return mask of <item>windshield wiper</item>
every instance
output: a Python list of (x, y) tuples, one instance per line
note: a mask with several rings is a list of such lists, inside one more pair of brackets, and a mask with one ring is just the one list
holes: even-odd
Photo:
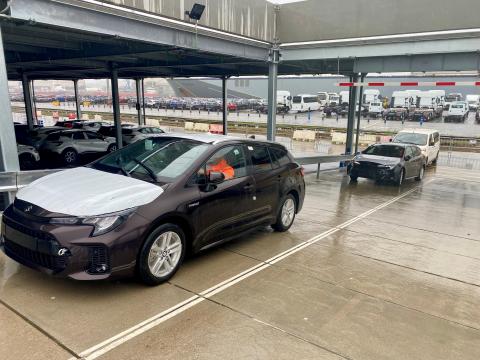
[(158, 182), (157, 176), (156, 175), (152, 169), (148, 166), (146, 165), (141, 161), (135, 158), (132, 159), (132, 160), (139, 165), (145, 169), (149, 175), (154, 181), (154, 182)]
[(120, 158), (117, 158), (116, 163), (118, 167), (125, 176), (130, 177), (131, 177), (131, 174), (125, 169), (121, 163), (121, 162)]

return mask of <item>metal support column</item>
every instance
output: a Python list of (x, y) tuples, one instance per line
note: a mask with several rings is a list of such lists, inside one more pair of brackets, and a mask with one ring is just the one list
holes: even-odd
[(270, 58), (269, 66), (268, 89), (268, 108), (267, 131), (267, 139), (271, 141), (275, 141), (276, 129), (276, 123), (277, 101), (277, 76), (278, 72), (279, 50), (278, 46), (274, 46), (271, 51)]
[(223, 134), (226, 135), (228, 134), (227, 113), (228, 115), (227, 102), (227, 77), (222, 77), (222, 107), (223, 111), (222, 114)]
[[(0, 172), (12, 172), (19, 171), (19, 164), (12, 112), (9, 93), (7, 73), (2, 37), (0, 26), (0, 109), (2, 109), (2, 115), (0, 118)], [(14, 193), (5, 193), (0, 195), (0, 209), (13, 201), (14, 197)]]
[(32, 130), (34, 125), (33, 110), (33, 103), (32, 98), (31, 87), (30, 82), (26, 74), (22, 74), (22, 83), (24, 99), (25, 106), (25, 110), (27, 122), (29, 129)]
[[(356, 130), (355, 149), (354, 153), (356, 154), (358, 151), (359, 140), (360, 132), (360, 126), (362, 111), (363, 96), (364, 88), (362, 85), (360, 88), (359, 94), (358, 107), (357, 119)], [(365, 73), (362, 73), (360, 78), (360, 82), (363, 83), (366, 75)]]
[(81, 102), (79, 97), (78, 84), (78, 79), (74, 79), (76, 80), (73, 80), (74, 86), (74, 92), (76, 108), (77, 119), (80, 120), (82, 117), (81, 110), (81, 106), (80, 108)]
[(122, 148), (123, 144), (122, 139), (122, 132), (120, 116), (119, 90), (118, 85), (118, 72), (115, 68), (111, 70), (111, 80), (112, 100), (113, 114), (115, 130), (115, 134), (117, 146), (118, 149)]
[(144, 78), (142, 78), (141, 81), (141, 92), (142, 102), (143, 120), (142, 125), (146, 125), (146, 111), (145, 94), (145, 89)]
[(142, 125), (142, 108), (143, 98), (142, 94), (143, 94), (142, 88), (143, 88), (141, 79), (135, 79), (136, 85), (136, 103), (137, 117), (138, 125)]
[[(345, 153), (347, 155), (352, 154), (353, 146), (353, 139), (355, 120), (356, 101), (357, 97), (357, 88), (354, 86), (350, 87), (349, 106), (347, 126), (346, 142), (346, 146)], [(350, 82), (356, 83), (359, 75), (355, 74), (350, 77)]]

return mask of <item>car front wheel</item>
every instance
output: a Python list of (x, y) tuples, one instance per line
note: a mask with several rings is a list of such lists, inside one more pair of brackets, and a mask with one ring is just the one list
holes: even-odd
[(149, 235), (142, 248), (139, 255), (138, 274), (141, 280), (148, 285), (158, 285), (168, 280), (173, 276), (180, 266), (185, 255), (186, 249), (186, 244), (185, 235), (182, 229), (178, 225), (168, 223), (160, 226)]
[(425, 168), (426, 167), (422, 166), (419, 171), (419, 175), (414, 179), (417, 181), (421, 181), (423, 179), (424, 175)]
[(276, 231), (280, 232), (284, 232), (289, 230), (293, 223), (295, 218), (297, 205), (295, 198), (292, 194), (288, 194), (283, 200), (277, 216), (276, 223), (271, 226)]
[(397, 186), (401, 186), (405, 177), (405, 170), (402, 168), (398, 177), (396, 181), (396, 184)]
[(66, 149), (62, 154), (62, 156), (63, 160), (66, 165), (72, 165), (76, 164), (78, 156), (77, 152), (73, 149)]

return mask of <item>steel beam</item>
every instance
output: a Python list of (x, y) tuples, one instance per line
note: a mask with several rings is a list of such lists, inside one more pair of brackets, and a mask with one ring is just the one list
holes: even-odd
[(222, 77), (222, 118), (223, 130), (223, 134), (226, 135), (228, 134), (228, 129), (227, 116), (228, 112), (227, 105), (227, 77)]
[(141, 87), (142, 95), (141, 93), (142, 101), (143, 121), (142, 124), (145, 125), (146, 123), (146, 110), (145, 93), (145, 82), (143, 77), (141, 80)]
[(196, 28), (193, 24), (183, 23), (179, 21), (173, 22), (169, 19), (164, 17), (140, 12), (136, 12), (120, 7), (75, 0), (50, 1), (46, 0), (15, 0), (11, 6), (12, 17), (28, 21), (68, 28), (80, 31), (133, 40), (153, 44), (166, 45), (189, 49), (264, 61), (267, 56), (269, 46), (267, 42), (254, 40), (246, 37), (230, 34), (226, 32), (214, 31), (200, 26)]
[[(24, 74), (26, 73), (22, 74), (22, 85), (24, 98), (26, 117), (28, 126), (30, 130), (33, 130), (34, 123), (33, 112), (33, 102), (31, 90), (31, 85), (29, 80), (26, 74)], [(3, 54), (2, 52), (2, 56), (3, 58)]]
[(142, 125), (142, 106), (143, 100), (142, 102), (143, 97), (143, 93), (142, 88), (143, 88), (142, 79), (138, 78), (136, 80), (135, 78), (136, 88), (136, 104), (135, 104), (137, 112), (137, 119), (138, 125)]
[(122, 136), (121, 119), (119, 98), (118, 77), (118, 73), (117, 69), (111, 69), (111, 82), (112, 100), (113, 114), (115, 130), (115, 134), (117, 146), (118, 149), (122, 148), (123, 145)]
[(271, 141), (275, 141), (276, 131), (276, 123), (277, 101), (277, 81), (278, 71), (279, 51), (279, 47), (273, 47), (271, 51), (269, 66), (268, 85), (268, 107), (267, 130), (267, 139)]
[(74, 86), (74, 92), (76, 108), (77, 119), (80, 120), (82, 116), (81, 111), (81, 102), (79, 97), (78, 84), (78, 79), (74, 79), (76, 80), (73, 80)]
[[(3, 46), (1, 27), (0, 28), (0, 108), (3, 114), (0, 118), (0, 172), (12, 172), (19, 171), (19, 164), (17, 147), (10, 101), (6, 65)], [(0, 203), (9, 203), (13, 201), (14, 195), (13, 193), (0, 194), (3, 199), (0, 199)]]
[[(352, 154), (353, 144), (353, 139), (355, 120), (355, 114), (357, 94), (357, 87), (351, 87), (350, 89), (348, 117), (347, 126), (346, 143), (345, 154), (348, 155)], [(358, 74), (353, 74), (350, 78), (350, 82), (358, 82)]]
[[(362, 107), (363, 97), (364, 87), (362, 86), (361, 85), (359, 93), (358, 108), (357, 119), (356, 130), (355, 149), (354, 153), (356, 154), (358, 151), (359, 140), (360, 132), (360, 124), (362, 112)], [(363, 83), (365, 78), (367, 74), (363, 73), (361, 75), (361, 82)]]

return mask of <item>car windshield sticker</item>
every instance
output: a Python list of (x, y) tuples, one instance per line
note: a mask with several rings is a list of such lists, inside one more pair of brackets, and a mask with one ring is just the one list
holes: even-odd
[(238, 156), (239, 154), (239, 150), (238, 149), (234, 149), (233, 153), (234, 151), (234, 155)]
[(149, 151), (153, 150), (153, 141), (151, 140), (146, 140), (145, 143), (145, 150)]

